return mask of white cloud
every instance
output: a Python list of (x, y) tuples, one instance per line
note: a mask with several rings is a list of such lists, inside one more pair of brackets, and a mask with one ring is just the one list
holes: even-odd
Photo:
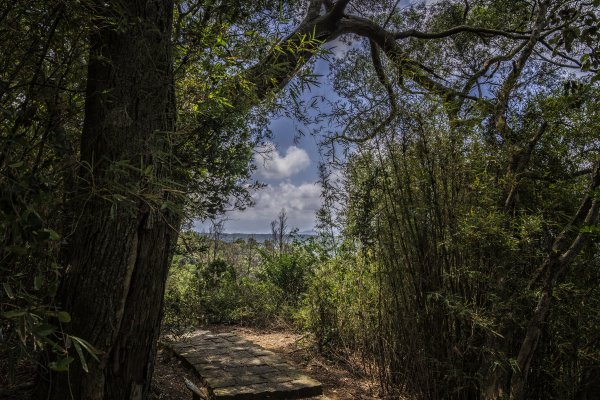
[(290, 177), (298, 173), (308, 167), (311, 161), (307, 153), (304, 149), (294, 146), (290, 146), (286, 151), (285, 155), (281, 156), (273, 144), (269, 143), (259, 154), (255, 156), (255, 161), (257, 165), (257, 172), (263, 177), (269, 179), (280, 179)]
[(281, 209), (285, 208), (288, 215), (288, 227), (293, 228), (299, 228), (301, 231), (314, 228), (315, 224), (315, 212), (321, 205), (321, 188), (319, 184), (306, 182), (296, 185), (289, 182), (282, 182), (277, 185), (270, 185), (258, 191), (254, 195), (255, 205), (245, 210), (228, 213), (229, 220), (226, 224), (226, 232), (255, 233), (268, 233), (270, 229), (270, 222), (276, 218)]

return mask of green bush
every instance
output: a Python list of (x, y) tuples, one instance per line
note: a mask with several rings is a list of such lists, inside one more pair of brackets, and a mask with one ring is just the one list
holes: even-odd
[(363, 353), (374, 346), (373, 338), (378, 328), (377, 309), (377, 272), (374, 264), (368, 262), (365, 257), (348, 254), (344, 254), (319, 265), (312, 280), (306, 296), (303, 300), (300, 314), (303, 327), (315, 335), (320, 352), (327, 353), (333, 350), (347, 350), (353, 352)]
[(197, 289), (197, 267), (191, 264), (183, 262), (181, 255), (176, 255), (172, 264), (167, 282), (164, 303), (163, 329), (169, 332), (173, 332), (177, 333), (193, 327), (198, 324), (198, 315), (196, 311), (199, 300), (199, 293)]
[[(289, 246), (283, 254), (273, 254), (263, 249), (257, 252), (259, 263), (252, 268), (240, 261), (236, 265), (219, 258), (207, 262), (202, 258), (206, 253), (206, 247), (196, 246), (194, 251), (194, 241), (203, 240), (191, 233), (185, 237), (186, 245), (180, 246), (172, 264), (166, 290), (163, 323), (163, 328), (170, 332), (181, 332), (195, 327), (199, 324), (227, 324), (268, 325), (281, 320), (291, 323), (297, 323), (302, 300), (310, 286), (314, 268), (323, 256), (315, 243), (295, 243)], [(238, 250), (237, 244), (220, 243), (223, 254)]]
[(282, 294), (280, 301), (282, 306), (289, 306), (296, 307), (302, 296), (308, 288), (314, 267), (318, 260), (315, 255), (311, 250), (311, 246), (296, 243), (286, 253), (273, 255), (263, 254), (263, 268), (262, 272), (259, 276), (262, 280), (271, 284), (281, 290)]

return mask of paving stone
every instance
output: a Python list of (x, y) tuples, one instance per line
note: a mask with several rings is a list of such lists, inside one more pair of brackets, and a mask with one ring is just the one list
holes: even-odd
[(271, 355), (263, 356), (258, 357), (262, 360), (262, 361), (270, 365), (271, 365), (275, 366), (283, 364), (288, 365), (290, 364), (284, 363), (283, 363), (280, 357), (274, 354)]
[(180, 343), (176, 343), (172, 344), (172, 346), (174, 349), (183, 350), (188, 348), (192, 348), (195, 346), (191, 343), (184, 342)]
[(234, 378), (230, 377), (226, 378), (212, 378), (209, 380), (210, 384), (211, 387), (216, 388), (231, 387), (235, 387), (239, 386), (239, 385), (238, 381)]
[(235, 353), (237, 358), (242, 359), (251, 359), (255, 358), (255, 356), (249, 352), (247, 351), (240, 351)]
[(198, 370), (202, 378), (207, 379), (218, 379), (224, 376), (223, 370), (222, 370), (218, 368), (210, 369), (205, 369), (203, 368)]
[(257, 374), (266, 374), (274, 372), (278, 372), (275, 368), (269, 365), (260, 365), (258, 366), (252, 366), (250, 369), (249, 367), (250, 373)]
[(194, 355), (188, 355), (190, 356), (186, 356), (186, 359), (189, 363), (193, 364), (206, 365), (210, 365), (211, 361), (206, 358), (207, 357)]
[(243, 400), (255, 398), (256, 394), (251, 388), (243, 386), (244, 387), (234, 387), (216, 388), (212, 390), (212, 394), (213, 398), (221, 400)]
[(290, 382), (293, 381), (293, 378), (289, 376), (280, 374), (277, 374), (273, 375), (267, 375), (266, 378), (268, 381), (276, 383)]
[(251, 346), (253, 345), (249, 342), (245, 340), (237, 338), (238, 339), (232, 340), (230, 339), (229, 341), (234, 344), (240, 346)]
[(207, 342), (197, 343), (195, 347), (195, 348), (200, 350), (202, 351), (213, 350), (216, 348), (216, 344), (210, 341), (205, 341)]
[(291, 382), (294, 384), (298, 384), (307, 387), (321, 387), (321, 383), (307, 376), (303, 376)]
[(274, 353), (248, 341), (241, 339), (232, 333), (226, 333), (214, 334), (207, 331), (197, 331), (181, 341), (169, 344), (173, 351), (190, 363), (206, 383), (214, 400), (275, 399), (303, 398), (317, 396), (322, 394), (322, 387), (319, 382), (307, 376), (301, 371), (291, 365)]
[(271, 381), (267, 378), (263, 376), (257, 375), (246, 375), (242, 376), (236, 376), (235, 379), (238, 385), (242, 386), (246, 386), (250, 385), (270, 382)]

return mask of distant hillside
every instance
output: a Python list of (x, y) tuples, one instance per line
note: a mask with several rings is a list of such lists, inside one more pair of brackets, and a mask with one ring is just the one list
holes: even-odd
[[(262, 243), (272, 238), (271, 234), (251, 233), (222, 233), (221, 236), (221, 240), (227, 243), (232, 243), (239, 240), (248, 241), (251, 237), (258, 242)], [(316, 235), (314, 232), (305, 231), (294, 236), (301, 241), (305, 240)], [(207, 233), (201, 233), (201, 235), (208, 236), (210, 235)]]

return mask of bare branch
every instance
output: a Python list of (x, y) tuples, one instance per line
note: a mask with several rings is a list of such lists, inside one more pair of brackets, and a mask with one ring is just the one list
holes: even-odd
[(498, 94), (497, 99), (495, 117), (495, 122), (496, 128), (501, 135), (506, 139), (508, 135), (509, 129), (505, 118), (505, 114), (507, 109), (510, 96), (515, 87), (520, 76), (528, 60), (532, 54), (541, 34), (542, 29), (546, 22), (546, 17), (548, 6), (547, 2), (542, 2), (539, 6), (536, 17), (532, 34), (524, 47), (517, 61), (513, 63), (513, 69), (505, 80)]
[(466, 25), (460, 25), (444, 31), (438, 32), (423, 32), (413, 29), (392, 33), (395, 39), (415, 38), (422, 39), (440, 39), (455, 35), (459, 33), (468, 32), (482, 35), (497, 36), (501, 36), (514, 39), (529, 39), (531, 36), (531, 32), (513, 32), (487, 28), (481, 27), (477, 27)]
[(535, 54), (542, 60), (550, 64), (563, 68), (576, 69), (580, 69), (582, 65), (578, 62), (577, 64), (568, 64), (555, 61), (545, 56), (540, 52), (535, 50)]
[[(552, 251), (558, 253), (566, 252), (561, 255), (561, 259), (568, 260), (571, 253), (567, 254), (569, 250), (573, 247), (573, 243), (570, 243), (570, 239), (573, 232), (579, 231), (581, 226), (589, 225), (595, 222), (594, 215), (597, 217), (597, 213), (598, 201), (595, 197), (594, 191), (600, 186), (600, 160), (598, 160), (590, 185), (587, 195), (584, 198), (578, 210), (570, 222), (557, 237), (552, 247)], [(580, 231), (578, 238), (584, 233)]]
[(368, 38), (377, 44), (391, 61), (402, 71), (404, 76), (422, 86), (428, 90), (437, 94), (444, 98), (447, 98), (457, 94), (453, 89), (448, 88), (434, 80), (424, 73), (423, 68), (417, 63), (410, 59), (397, 42), (393, 35), (377, 24), (368, 19), (355, 16), (349, 16), (340, 20), (338, 26), (338, 30), (339, 34), (352, 33)]
[(396, 2), (390, 11), (383, 25), (384, 29), (385, 28), (391, 19), (393, 15), (401, 0), (397, 0)]
[(572, 62), (577, 65), (581, 65), (579, 61), (561, 52), (556, 48), (553, 47), (544, 40), (540, 40), (540, 43), (543, 45), (552, 52), (553, 55), (557, 55), (564, 59), (569, 61)]

